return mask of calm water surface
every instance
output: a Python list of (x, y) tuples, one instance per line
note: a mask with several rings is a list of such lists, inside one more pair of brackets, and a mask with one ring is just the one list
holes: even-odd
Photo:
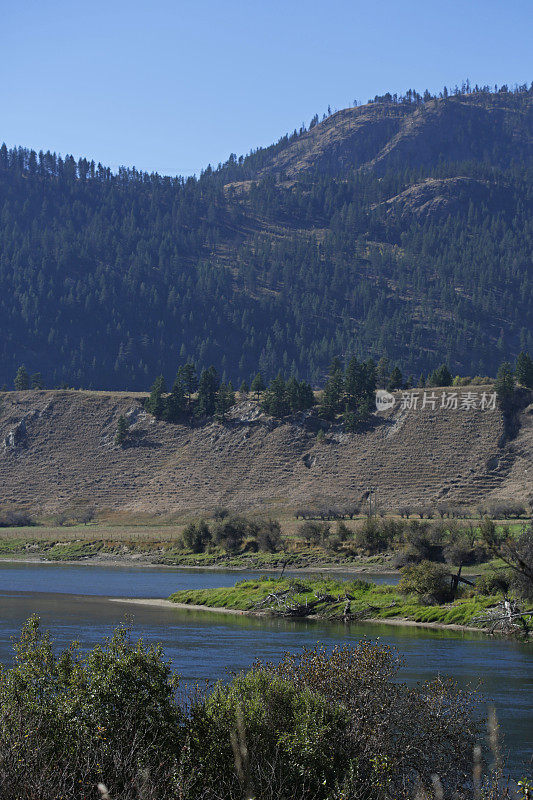
[(60, 647), (77, 637), (85, 647), (97, 643), (128, 615), (133, 619), (134, 634), (147, 640), (161, 642), (167, 655), (186, 681), (222, 678), (226, 669), (235, 670), (247, 667), (257, 658), (277, 660), (284, 652), (321, 642), (328, 646), (356, 641), (364, 636), (376, 638), (397, 648), (405, 660), (400, 678), (409, 683), (429, 679), (439, 673), (454, 676), (461, 686), (475, 686), (481, 681), (486, 703), (496, 707), (515, 778), (523, 774), (533, 748), (533, 647), (516, 642), (493, 640), (480, 634), (393, 627), (385, 625), (338, 625), (312, 622), (221, 616), (206, 612), (138, 606), (112, 601), (112, 597), (165, 597), (177, 589), (232, 585), (235, 581), (257, 573), (158, 570), (145, 568), (23, 564), (2, 563), (0, 567), (0, 661), (11, 663), (11, 641), (29, 614), (38, 613)]

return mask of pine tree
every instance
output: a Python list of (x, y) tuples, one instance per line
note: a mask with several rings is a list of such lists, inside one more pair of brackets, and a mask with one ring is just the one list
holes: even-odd
[(401, 372), (399, 368), (395, 367), (391, 374), (386, 388), (390, 392), (392, 392), (403, 388), (403, 377)]
[(216, 408), (217, 393), (220, 385), (220, 379), (214, 366), (210, 366), (208, 369), (204, 369), (201, 374), (198, 386), (198, 414), (201, 416), (213, 416), (215, 412)]
[(287, 399), (290, 411), (293, 412), (300, 410), (299, 405), (300, 401), (299, 390), (299, 383), (295, 377), (291, 376), (286, 384), (286, 391)]
[(256, 394), (256, 400), (258, 401), (261, 393), (266, 389), (266, 387), (262, 377), (262, 375), (259, 371), (254, 378), (251, 385), (251, 391)]
[(215, 412), (218, 419), (225, 421), (226, 414), (235, 402), (235, 395), (231, 381), (227, 384), (223, 383), (220, 384), (217, 394), (215, 406)]
[(340, 409), (341, 400), (343, 395), (344, 385), (344, 377), (341, 363), (339, 359), (335, 358), (330, 366), (329, 375), (324, 391), (322, 401), (320, 407), (320, 414), (327, 419), (333, 419)]
[(118, 419), (116, 432), (115, 437), (115, 444), (122, 446), (126, 439), (128, 431), (128, 423), (124, 415), (121, 414)]
[(30, 386), (30, 379), (28, 374), (24, 365), (21, 365), (18, 369), (14, 381), (14, 388), (19, 391), (29, 390)]
[(30, 388), (36, 390), (43, 389), (44, 383), (42, 378), (41, 373), (35, 373), (31, 375), (30, 382)]
[(164, 378), (161, 374), (155, 381), (151, 389), (151, 392), (149, 397), (145, 404), (146, 410), (159, 420), (162, 417), (165, 411), (165, 402), (163, 395), (166, 391), (166, 387)]
[(179, 372), (174, 382), (170, 395), (166, 398), (164, 414), (165, 419), (171, 422), (178, 422), (183, 418), (188, 407), (185, 397), (185, 390), (182, 378), (180, 377)]
[(263, 405), (264, 410), (269, 414), (275, 417), (282, 417), (288, 414), (290, 409), (287, 393), (287, 385), (280, 371), (274, 380), (273, 379), (268, 387), (264, 392)]
[(243, 380), (239, 389), (239, 394), (243, 397), (247, 396), (247, 395), (249, 391), (249, 387), (246, 381), (244, 380)]
[(181, 381), (183, 385), (184, 391), (187, 395), (187, 406), (190, 411), (191, 405), (192, 395), (198, 387), (198, 380), (196, 368), (193, 362), (188, 361), (185, 365), (179, 367), (177, 376)]
[(528, 388), (533, 388), (533, 361), (529, 354), (523, 351), (518, 356), (515, 367), (515, 377), (517, 382)]
[(505, 412), (508, 408), (514, 392), (515, 384), (515, 380), (512, 368), (510, 362), (503, 362), (499, 368), (495, 383), (495, 390), (501, 405)]
[(446, 387), (452, 385), (453, 379), (449, 369), (446, 364), (443, 364), (431, 373), (428, 382), (428, 387)]
[(305, 381), (300, 381), (298, 388), (298, 410), (305, 410), (313, 407), (315, 403), (315, 399), (313, 390), (310, 384)]
[(379, 361), (377, 365), (376, 378), (378, 388), (385, 388), (389, 382), (390, 368), (390, 362), (388, 358), (382, 357)]

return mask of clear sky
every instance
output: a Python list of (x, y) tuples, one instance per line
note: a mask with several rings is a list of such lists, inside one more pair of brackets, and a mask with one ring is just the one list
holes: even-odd
[(473, 84), (529, 83), (533, 78), (531, 51), (533, 0), (297, 0), (0, 0), (0, 142), (87, 156), (115, 168), (122, 164), (169, 174), (193, 174), (207, 165), (270, 143), (328, 108), (342, 108), (388, 91), (401, 92), (408, 88), (438, 90), (469, 78)]

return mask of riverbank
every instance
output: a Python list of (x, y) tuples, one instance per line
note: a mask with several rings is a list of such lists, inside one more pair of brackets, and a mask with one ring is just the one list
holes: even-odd
[[(235, 609), (175, 602), (169, 600), (154, 598), (110, 598), (111, 602), (162, 608), (207, 612), (226, 615), (246, 616), (257, 617), (274, 615), (267, 610), (260, 611)], [(488, 633), (488, 628), (484, 627), (463, 625), (451, 623), (449, 624), (433, 622), (419, 622), (405, 618), (383, 618), (361, 617), (356, 620), (345, 620), (361, 624), (384, 624), (392, 626), (409, 627), (432, 629), (441, 629), (481, 633)], [(323, 617), (317, 614), (310, 614), (305, 617), (310, 620), (323, 621)]]
[(167, 569), (190, 569), (210, 571), (260, 571), (280, 573), (284, 569), (292, 572), (321, 573), (350, 573), (354, 575), (379, 574), (386, 576), (399, 576), (399, 571), (393, 568), (387, 556), (374, 557), (340, 558), (334, 561), (324, 558), (317, 552), (297, 554), (281, 552), (273, 554), (269, 553), (240, 554), (236, 556), (215, 554), (210, 558), (200, 558), (195, 554), (185, 552), (163, 553), (152, 548), (147, 550), (133, 549), (127, 552), (115, 545), (111, 546), (103, 542), (89, 543), (57, 543), (45, 546), (29, 545), (25, 542), (17, 547), (17, 542), (9, 541), (9, 546), (2, 547), (3, 543), (0, 538), (0, 562), (47, 564), (57, 563), (108, 567), (133, 566)]

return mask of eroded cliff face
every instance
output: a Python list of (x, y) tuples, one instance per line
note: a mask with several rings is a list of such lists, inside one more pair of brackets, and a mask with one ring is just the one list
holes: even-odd
[[(350, 435), (333, 426), (322, 442), (316, 438), (316, 421), (302, 416), (282, 422), (266, 417), (252, 400), (237, 404), (224, 424), (211, 420), (193, 427), (156, 421), (142, 409), (141, 394), (69, 391), (8, 392), (0, 396), (0, 502), (49, 511), (69, 507), (75, 502), (90, 502), (97, 509), (151, 513), (185, 511), (208, 511), (219, 505), (241, 510), (279, 510), (319, 501), (346, 502), (360, 497), (368, 485), (376, 486), (376, 500), (387, 509), (406, 503), (451, 501), (472, 504), (494, 498), (514, 498), (523, 502), (533, 499), (533, 397), (524, 397), (512, 440), (498, 409), (442, 409), (442, 390), (437, 389), (436, 402), (416, 409), (403, 408), (399, 392), (394, 407), (375, 416), (370, 429)], [(125, 415), (130, 425), (124, 446), (114, 444), (119, 415)], [(481, 397), (482, 387), (461, 387), (459, 395), (471, 391)]]

